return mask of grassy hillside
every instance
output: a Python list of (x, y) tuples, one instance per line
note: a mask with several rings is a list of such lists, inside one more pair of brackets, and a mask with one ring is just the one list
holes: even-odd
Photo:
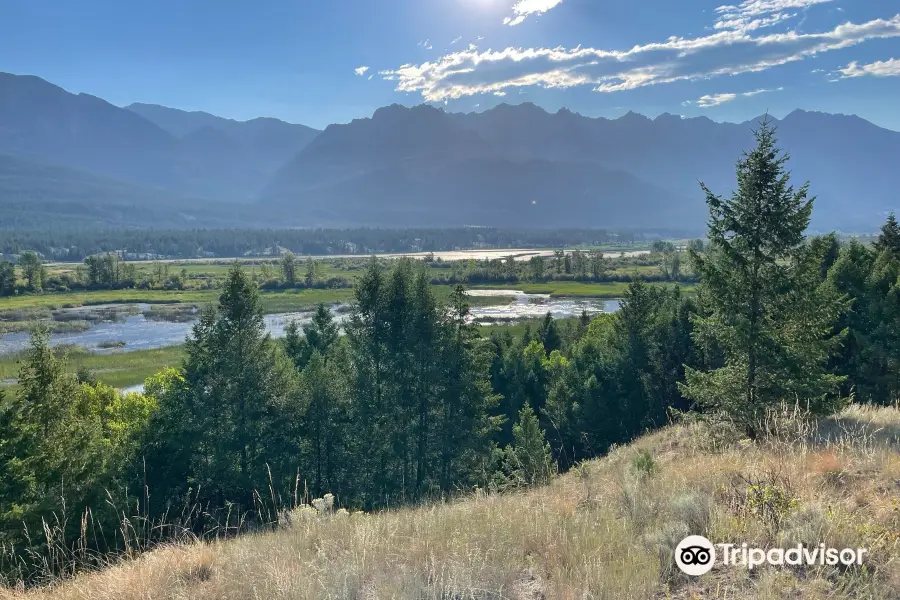
[[(367, 515), (296, 510), (280, 531), (232, 540), (169, 546), (52, 587), (28, 592), (0, 591), (2, 600), (210, 599), (401, 598), (589, 598), (624, 600), (717, 598), (804, 599), (894, 599), (900, 597), (900, 409), (852, 407), (835, 417), (816, 423), (796, 418), (787, 410), (770, 422), (771, 437), (753, 442), (721, 427), (686, 422), (649, 435), (556, 479), (549, 487), (502, 495), (475, 491), (455, 502)], [(687, 533), (704, 534), (714, 542), (744, 542), (766, 548), (801, 544), (868, 548), (863, 567), (764, 567), (753, 571), (719, 564), (707, 575), (689, 579), (674, 567), (672, 549)]]

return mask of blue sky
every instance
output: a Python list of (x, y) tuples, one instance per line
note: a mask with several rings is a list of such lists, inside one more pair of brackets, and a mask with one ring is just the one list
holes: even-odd
[(381, 0), (268, 0), (254, 3), (231, 0), (158, 0), (138, 3), (119, 0), (0, 0), (0, 71), (38, 75), (69, 90), (94, 94), (121, 106), (137, 101), (208, 112), (241, 120), (265, 115), (318, 127), (371, 115), (377, 107), (396, 102), (409, 105), (429, 102), (455, 112), (480, 111), (502, 102), (531, 101), (553, 112), (564, 106), (586, 115), (616, 117), (630, 110), (653, 116), (663, 112), (740, 122), (768, 111), (779, 117), (796, 108), (855, 114), (900, 131), (900, 0), (751, 0), (724, 7), (721, 0)]

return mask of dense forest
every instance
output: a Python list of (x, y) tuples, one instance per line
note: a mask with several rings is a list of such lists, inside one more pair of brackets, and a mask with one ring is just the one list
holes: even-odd
[(206, 308), (187, 341), (184, 364), (148, 379), (143, 394), (124, 394), (96, 382), (90, 372), (69, 373), (64, 359), (50, 351), (47, 330), (37, 327), (21, 363), (20, 388), (0, 401), (0, 566), (7, 579), (32, 581), (104, 560), (105, 552), (130, 551), (182, 535), (221, 536), (277, 525), (285, 510), (323, 496), (348, 509), (374, 510), (447, 497), (478, 487), (499, 492), (545, 482), (555, 473), (685, 414), (711, 419), (755, 437), (766, 427), (766, 414), (786, 401), (814, 414), (828, 414), (848, 402), (895, 403), (900, 389), (900, 228), (892, 215), (873, 246), (805, 235), (814, 203), (805, 186), (792, 187), (772, 130), (764, 125), (757, 133), (757, 146), (738, 163), (736, 191), (726, 198), (704, 188), (710, 213), (707, 245), (691, 244), (687, 259), (699, 278), (696, 295), (632, 280), (618, 313), (562, 323), (549, 318), (520, 335), (496, 332), (486, 337), (468, 317), (467, 295), (460, 284), (447, 303), (437, 301), (424, 264), (405, 259), (388, 263), (372, 258), (354, 288), (355, 302), (343, 335), (327, 307), (320, 306), (312, 322), (278, 342), (265, 335), (258, 286), (238, 264), (231, 268), (217, 305)]
[(392, 253), (397, 252), (431, 252), (478, 248), (544, 248), (585, 245), (630, 245), (661, 237), (671, 237), (681, 232), (655, 231), (607, 231), (594, 229), (550, 230), (501, 229), (476, 227), (451, 229), (288, 229), (284, 230), (238, 229), (159, 230), (153, 229), (63, 231), (25, 231), (5, 230), (0, 226), (0, 255), (14, 256), (26, 251), (35, 251), (48, 260), (79, 262), (91, 255), (109, 252), (121, 253), (123, 257), (194, 258), (259, 256), (277, 254), (283, 249), (299, 254), (311, 255)]

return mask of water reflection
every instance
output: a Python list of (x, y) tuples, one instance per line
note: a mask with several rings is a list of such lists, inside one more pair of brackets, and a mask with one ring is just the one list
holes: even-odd
[(584, 311), (589, 315), (618, 312), (621, 302), (617, 299), (577, 298), (552, 297), (548, 294), (529, 294), (519, 290), (497, 289), (495, 290), (468, 290), (468, 295), (475, 297), (514, 297), (513, 301), (505, 305), (483, 306), (472, 307), (470, 311), (474, 320), (483, 323), (516, 321), (523, 319), (544, 317), (548, 312), (555, 318), (564, 318), (580, 316)]
[[(161, 348), (181, 344), (197, 320), (193, 314), (184, 319), (184, 313), (175, 320), (162, 320), (151, 311), (150, 305), (141, 304), (134, 311), (134, 304), (128, 307), (134, 314), (116, 313), (113, 306), (101, 307), (117, 316), (108, 320), (92, 321), (90, 329), (79, 332), (51, 334), (51, 345), (77, 345), (98, 353), (123, 352)], [(584, 311), (590, 315), (615, 312), (619, 309), (619, 301), (588, 298), (554, 298), (544, 294), (529, 294), (516, 290), (469, 290), (472, 297), (509, 297), (513, 299), (507, 304), (488, 306), (475, 306), (471, 308), (472, 319), (481, 323), (504, 322), (543, 317), (549, 312), (555, 318), (577, 317)], [(283, 337), (287, 324), (294, 320), (301, 326), (310, 322), (313, 314), (311, 310), (267, 315), (264, 319), (267, 332), (276, 338)], [(0, 355), (18, 352), (26, 348), (29, 337), (27, 332), (0, 335)], [(330, 306), (338, 322), (342, 323), (350, 317), (346, 304), (337, 303)], [(117, 342), (124, 342), (124, 346), (107, 347)], [(83, 312), (91, 309), (81, 308), (75, 310)]]
[[(86, 331), (80, 332), (51, 334), (51, 345), (77, 345), (98, 353), (106, 353), (154, 349), (182, 344), (198, 319), (180, 319), (176, 321), (161, 320), (157, 317), (148, 318), (149, 305), (139, 305), (139, 313), (96, 323)], [(267, 331), (274, 337), (283, 337), (285, 328), (290, 321), (297, 321), (301, 326), (310, 322), (313, 314), (311, 310), (267, 315), (264, 318)], [(26, 348), (29, 337), (27, 331), (3, 335), (0, 339), (0, 355), (18, 352)], [(343, 304), (334, 304), (330, 306), (335, 313), (336, 320), (342, 322), (348, 317)], [(124, 346), (117, 348), (103, 348), (114, 342), (124, 342)]]

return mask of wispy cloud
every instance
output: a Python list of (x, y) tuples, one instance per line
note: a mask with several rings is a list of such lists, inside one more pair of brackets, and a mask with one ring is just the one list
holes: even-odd
[(688, 101), (681, 103), (684, 105), (695, 105), (701, 108), (709, 108), (730, 102), (740, 97), (750, 97), (765, 93), (777, 91), (783, 91), (783, 86), (775, 89), (761, 89), (740, 93), (722, 93), (702, 96), (697, 101)]
[(513, 26), (519, 25), (532, 15), (545, 13), (562, 3), (563, 0), (520, 0), (512, 7), (515, 17), (506, 17), (502, 23), (506, 25)]
[(357, 68), (354, 71), (357, 76), (361, 76), (365, 75), (369, 68), (368, 66), (361, 66)]
[(900, 59), (891, 59), (884, 61), (879, 61), (869, 64), (859, 65), (857, 61), (852, 62), (842, 69), (838, 71), (843, 74), (841, 79), (869, 76), (881, 77), (900, 76)]
[[(587, 47), (563, 48), (509, 48), (494, 51), (460, 50), (422, 64), (407, 64), (395, 69), (379, 72), (386, 79), (398, 81), (397, 91), (420, 93), (428, 102), (524, 87), (565, 88), (591, 85), (596, 92), (615, 92), (660, 84), (763, 71), (831, 51), (851, 47), (873, 39), (900, 37), (900, 14), (888, 19), (876, 19), (861, 23), (846, 22), (831, 30), (816, 33), (770, 32), (763, 35), (757, 30), (722, 28), (707, 35), (693, 38), (671, 37), (665, 41), (637, 45), (628, 50), (609, 50)], [(747, 15), (763, 9), (763, 0), (757, 0), (743, 9)], [(765, 6), (797, 4), (798, 0), (766, 0)]]
[(702, 96), (696, 103), (702, 108), (714, 107), (734, 100), (737, 96), (737, 94), (731, 93), (719, 93), (721, 94), (707, 95)]
[(453, 45), (457, 43), (462, 40), (462, 36), (459, 36), (452, 40), (450, 44)]
[(416, 46), (421, 47), (427, 50), (432, 50), (433, 46), (430, 41), (430, 39), (426, 39), (421, 41)]
[(833, 2), (835, 0), (746, 0), (738, 5), (726, 5), (715, 8), (718, 15), (714, 28), (747, 32), (766, 27), (770, 27), (797, 16), (797, 13), (787, 12), (793, 10), (800, 10), (805, 11), (812, 6), (825, 3)]

